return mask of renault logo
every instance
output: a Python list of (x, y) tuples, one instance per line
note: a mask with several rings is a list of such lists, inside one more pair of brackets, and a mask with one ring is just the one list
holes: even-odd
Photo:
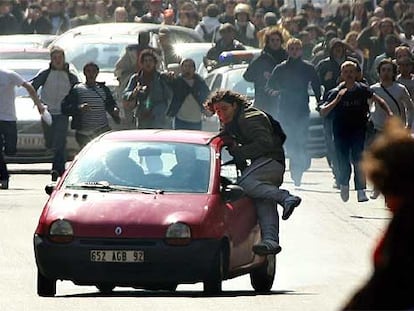
[(118, 226), (118, 227), (115, 228), (115, 234), (119, 236), (120, 235), (122, 234), (122, 228)]

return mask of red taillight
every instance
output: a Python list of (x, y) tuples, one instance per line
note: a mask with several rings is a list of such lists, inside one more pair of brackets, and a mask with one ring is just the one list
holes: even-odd
[(48, 239), (52, 242), (57, 243), (64, 244), (72, 242), (74, 238), (73, 236), (55, 235), (48, 235)]
[(182, 246), (190, 244), (191, 240), (190, 238), (166, 238), (165, 241), (166, 244), (174, 246)]

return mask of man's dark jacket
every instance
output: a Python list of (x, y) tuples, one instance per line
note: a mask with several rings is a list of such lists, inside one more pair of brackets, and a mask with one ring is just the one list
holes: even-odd
[(236, 163), (240, 163), (250, 159), (252, 162), (261, 157), (266, 157), (277, 161), (283, 165), (285, 165), (285, 156), (283, 146), (283, 132), (279, 135), (275, 135), (272, 125), (265, 113), (249, 105), (244, 107), (240, 106), (231, 122), (225, 125), (223, 129), (224, 133), (232, 137), (238, 145), (235, 147), (231, 148), (230, 152), (236, 160)]
[(177, 114), (181, 107), (186, 97), (191, 93), (200, 106), (201, 111), (205, 110), (204, 109), (203, 104), (207, 98), (210, 92), (209, 88), (204, 80), (196, 73), (194, 77), (194, 83), (191, 87), (184, 79), (181, 74), (177, 77), (171, 86), (173, 90), (173, 97), (170, 105), (167, 111), (167, 115), (173, 117)]

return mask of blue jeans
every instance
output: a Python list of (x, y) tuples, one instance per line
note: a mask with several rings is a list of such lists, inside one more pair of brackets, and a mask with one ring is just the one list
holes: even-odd
[(17, 127), (15, 121), (0, 121), (0, 180), (9, 180), (9, 175), (5, 161), (3, 155), (3, 148), (6, 155), (12, 155), (16, 153), (17, 137)]
[(69, 118), (68, 116), (60, 114), (52, 114), (52, 124), (53, 125), (49, 126), (42, 121), (42, 124), (44, 132), (45, 143), (47, 148), (53, 149), (54, 153), (52, 169), (58, 172), (59, 176), (62, 175), (65, 170), (66, 156), (66, 140), (68, 132)]
[(334, 129), (334, 141), (337, 154), (338, 165), (340, 177), (338, 181), (340, 185), (348, 186), (349, 184), (351, 173), (351, 163), (354, 170), (354, 178), (355, 190), (361, 190), (366, 189), (366, 179), (360, 167), (360, 163), (365, 144), (366, 130), (366, 126), (360, 128), (349, 130), (350, 129), (342, 130)]

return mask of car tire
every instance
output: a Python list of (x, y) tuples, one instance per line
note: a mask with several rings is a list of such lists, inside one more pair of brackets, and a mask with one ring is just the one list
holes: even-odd
[(203, 282), (203, 289), (205, 294), (212, 295), (221, 293), (222, 289), (222, 281), (224, 277), (224, 265), (225, 261), (224, 252), (222, 248), (221, 248), (216, 255), (213, 262), (212, 267), (208, 276)]
[(97, 289), (103, 294), (111, 294), (113, 290), (116, 287), (112, 284), (100, 284), (96, 285)]
[(50, 279), (44, 276), (38, 271), (37, 280), (37, 294), (42, 297), (53, 297), (56, 293), (56, 280)]
[(269, 292), (273, 285), (274, 279), (276, 272), (276, 255), (267, 255), (265, 263), (251, 272), (250, 275), (251, 284), (256, 292)]

